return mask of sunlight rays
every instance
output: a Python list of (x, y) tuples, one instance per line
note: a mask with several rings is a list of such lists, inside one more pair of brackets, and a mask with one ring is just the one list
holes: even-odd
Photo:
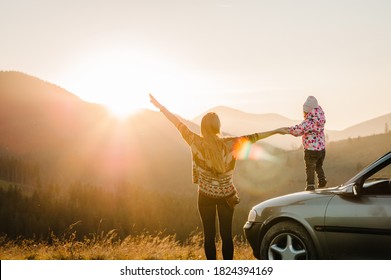
[(182, 96), (188, 83), (189, 75), (186, 76), (173, 61), (168, 61), (160, 57), (138, 51), (133, 52), (129, 51), (114, 49), (103, 49), (85, 55), (71, 71), (69, 80), (65, 82), (71, 90), (83, 99), (87, 101), (104, 105), (112, 114), (120, 119), (123, 119), (140, 110), (150, 107), (148, 93), (153, 92), (159, 93), (165, 96), (169, 96), (170, 100), (175, 100), (175, 96), (178, 97)]

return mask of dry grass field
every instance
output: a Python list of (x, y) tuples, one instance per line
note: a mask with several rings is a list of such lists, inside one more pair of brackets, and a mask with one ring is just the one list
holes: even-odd
[[(86, 238), (82, 241), (76, 241), (73, 233), (67, 238), (58, 238), (53, 236), (50, 242), (46, 241), (34, 241), (26, 239), (14, 240), (9, 240), (5, 237), (0, 237), (0, 259), (3, 260), (205, 260), (201, 234), (195, 234), (182, 244), (176, 240), (175, 236), (171, 235), (165, 236), (162, 234), (151, 234), (147, 233), (135, 236), (129, 236), (121, 240), (117, 239), (115, 230), (89, 239)], [(249, 260), (254, 259), (250, 246), (241, 238), (234, 238), (235, 250), (234, 259), (239, 260)], [(222, 259), (220, 249), (222, 244), (218, 241), (218, 259)]]

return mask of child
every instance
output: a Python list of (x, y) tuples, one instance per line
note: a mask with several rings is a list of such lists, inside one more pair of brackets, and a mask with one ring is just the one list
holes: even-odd
[(305, 190), (315, 190), (315, 171), (318, 178), (318, 188), (324, 188), (327, 182), (323, 168), (323, 164), (325, 157), (325, 139), (324, 128), (326, 121), (324, 112), (314, 96), (309, 96), (303, 105), (304, 121), (297, 125), (290, 127), (284, 129), (286, 133), (295, 136), (302, 136), (302, 140), (304, 151), (304, 156), (306, 171), (306, 186)]

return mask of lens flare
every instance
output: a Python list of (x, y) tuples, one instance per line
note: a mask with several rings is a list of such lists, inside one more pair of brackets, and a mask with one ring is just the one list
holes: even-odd
[(254, 160), (266, 160), (271, 161), (275, 160), (275, 157), (268, 152), (259, 145), (255, 144), (252, 144), (250, 141), (246, 140), (241, 140), (243, 141), (238, 141), (235, 146), (235, 156), (237, 159)]

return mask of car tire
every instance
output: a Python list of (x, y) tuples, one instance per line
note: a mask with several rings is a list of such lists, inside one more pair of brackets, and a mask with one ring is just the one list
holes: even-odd
[(295, 222), (291, 221), (283, 221), (272, 226), (265, 234), (260, 247), (260, 255), (261, 259), (276, 260), (290, 260), (313, 259), (317, 259), (316, 255), (316, 251), (312, 241), (307, 231), (302, 226)]

